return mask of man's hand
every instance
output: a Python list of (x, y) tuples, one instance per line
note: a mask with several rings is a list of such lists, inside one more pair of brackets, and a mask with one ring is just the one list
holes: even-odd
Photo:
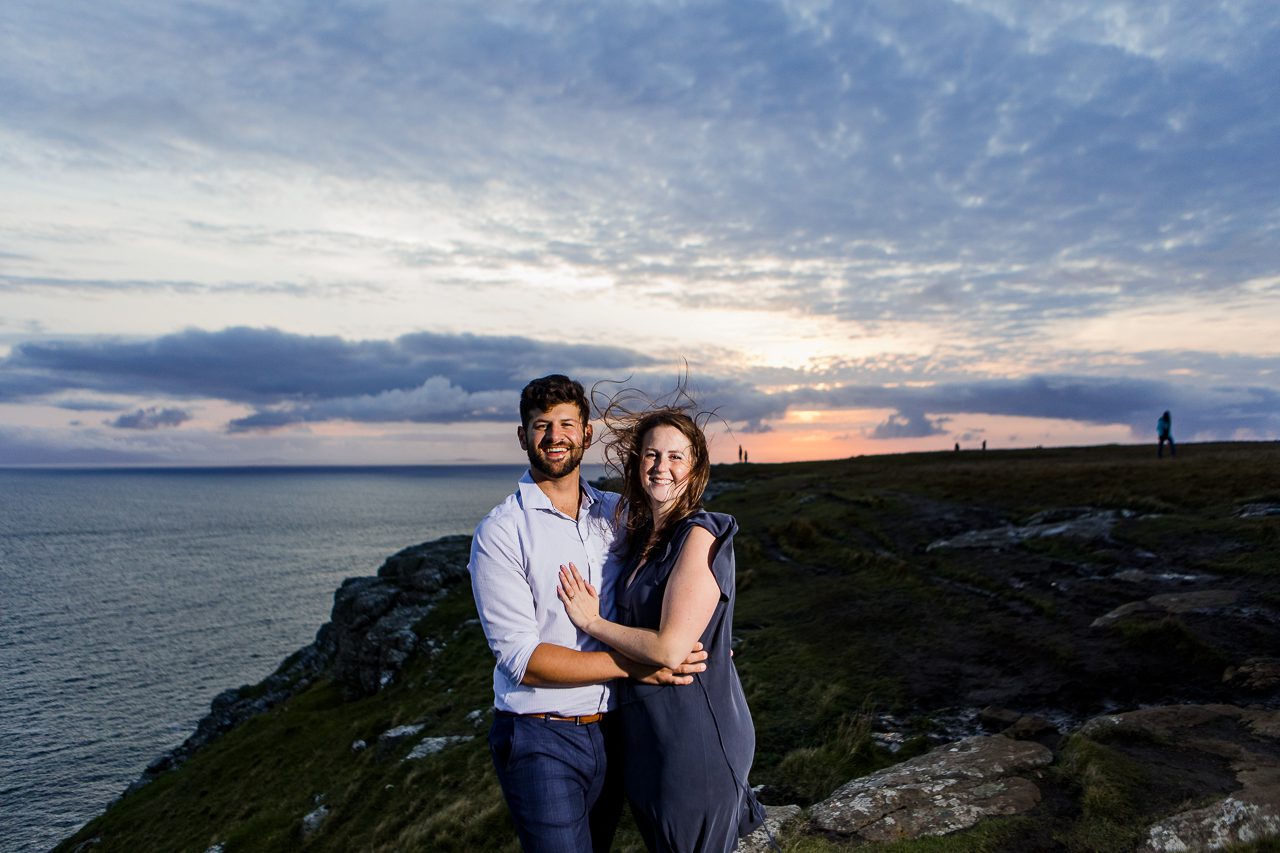
[(705, 671), (708, 653), (703, 650), (702, 642), (697, 642), (685, 661), (675, 668), (661, 667), (636, 662), (622, 657), (622, 662), (630, 677), (642, 683), (657, 685), (686, 685), (692, 683), (694, 674)]

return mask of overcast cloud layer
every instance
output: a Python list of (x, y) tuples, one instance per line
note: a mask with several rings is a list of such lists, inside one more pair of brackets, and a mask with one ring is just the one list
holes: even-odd
[(738, 431), (766, 432), (803, 410), (883, 410), (850, 453), (913, 438), (943, 447), (964, 415), (1028, 417), (1118, 428), (1117, 438), (1146, 439), (1160, 410), (1171, 408), (1184, 438), (1280, 438), (1280, 168), (1280, 12), (1267, 2), (969, 2), (286, 3), (7, 3), (0, 15), (0, 347), (0, 425), (0, 462), (78, 461), (143, 457), (181, 461), (184, 435), (215, 458), (249, 435), (290, 434), (298, 442), (317, 424), (463, 424), (503, 422), (524, 379), (553, 370), (662, 386), (686, 358), (707, 399)]

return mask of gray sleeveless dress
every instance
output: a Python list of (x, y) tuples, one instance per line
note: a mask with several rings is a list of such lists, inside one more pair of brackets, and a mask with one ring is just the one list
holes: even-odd
[(666, 548), (643, 565), (629, 586), (630, 566), (620, 579), (616, 597), (618, 622), (633, 627), (658, 628), (666, 584), (692, 526), (706, 527), (718, 540), (712, 568), (722, 596), (700, 640), (709, 654), (706, 671), (694, 676), (694, 684), (678, 686), (647, 685), (625, 680), (621, 682), (619, 714), (624, 743), (624, 776), (626, 792), (637, 823), (650, 851), (734, 851), (739, 837), (762, 823), (763, 811), (747, 784), (755, 746), (754, 728), (730, 650), (735, 593), (735, 566), (732, 539), (738, 525), (730, 515), (703, 511), (681, 522)]

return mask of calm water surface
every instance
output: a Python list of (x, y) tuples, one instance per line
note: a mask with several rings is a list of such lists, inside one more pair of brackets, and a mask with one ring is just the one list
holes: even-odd
[(469, 533), (487, 510), (512, 491), (522, 469), (510, 466), (408, 468), (52, 471), (0, 470), (0, 852), (47, 850), (102, 810), (158, 755), (182, 743), (222, 689), (262, 680), (286, 656), (310, 641), (328, 617), (334, 591), (345, 577), (374, 574), (384, 558), (399, 549), (447, 534)]

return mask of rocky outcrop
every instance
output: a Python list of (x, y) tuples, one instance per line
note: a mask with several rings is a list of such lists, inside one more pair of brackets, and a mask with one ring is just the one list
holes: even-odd
[(336, 593), (331, 622), (321, 629), (321, 635), (334, 647), (334, 676), (355, 694), (369, 695), (392, 683), (405, 662), (419, 646), (420, 639), (413, 629), (451, 585), (467, 577), (470, 536), (450, 536), (402, 550), (387, 559), (374, 577), (347, 579)]
[(1108, 540), (1116, 523), (1121, 520), (1140, 517), (1137, 512), (1123, 509), (1098, 509), (1086, 507), (1050, 509), (1031, 516), (1025, 525), (1007, 525), (995, 528), (971, 531), (946, 539), (939, 539), (927, 546), (927, 552), (943, 548), (960, 549), (996, 549), (1012, 547), (1030, 539), (1050, 537), (1065, 537), (1088, 540)]
[(1138, 849), (1144, 853), (1180, 853), (1198, 850), (1204, 851), (1221, 849), (1234, 844), (1251, 842), (1280, 835), (1280, 814), (1275, 803), (1246, 802), (1235, 797), (1228, 797), (1209, 806), (1180, 813), (1156, 824), (1148, 830), (1146, 842)]
[(449, 747), (475, 739), (473, 735), (450, 735), (425, 738), (413, 747), (403, 760), (408, 761), (419, 760), (440, 752)]
[(1280, 503), (1272, 502), (1262, 502), (1258, 503), (1250, 503), (1243, 506), (1236, 512), (1236, 517), (1241, 518), (1260, 518), (1280, 515)]
[(1214, 849), (1280, 835), (1280, 711), (1221, 705), (1181, 705), (1150, 708), (1092, 719), (1080, 730), (1086, 737), (1110, 743), (1118, 741), (1175, 744), (1178, 749), (1228, 761), (1239, 787), (1206, 806), (1185, 810), (1164, 818), (1149, 827), (1140, 850), (1150, 853)]
[(802, 810), (798, 805), (770, 805), (765, 807), (766, 817), (764, 823), (750, 834), (740, 840), (735, 853), (767, 853), (776, 849), (776, 840), (784, 828), (799, 817)]
[(1203, 613), (1220, 611), (1237, 603), (1240, 597), (1238, 592), (1231, 590), (1203, 590), (1187, 592), (1159, 594), (1140, 601), (1131, 602), (1120, 606), (1094, 620), (1090, 627), (1106, 627), (1127, 618), (1140, 614), (1160, 613), (1177, 615), (1191, 613)]
[(402, 550), (386, 559), (374, 577), (348, 578), (335, 593), (331, 620), (318, 630), (315, 641), (288, 658), (276, 672), (261, 682), (224, 691), (212, 700), (210, 713), (199, 722), (196, 730), (181, 746), (154, 760), (128, 790), (133, 791), (165, 772), (180, 765), (200, 749), (250, 719), (291, 698), (322, 677), (333, 677), (354, 694), (368, 695), (392, 683), (409, 656), (432, 641), (418, 637), (413, 628), (450, 587), (466, 578), (471, 536), (460, 535), (444, 537)]
[(1016, 814), (1030, 810), (1040, 801), (1040, 790), (1027, 774), (1050, 764), (1054, 754), (1046, 747), (1030, 741), (1016, 741), (1001, 735), (985, 736), (979, 735), (944, 746), (929, 753), (847, 783), (811, 809), (811, 819), (818, 829), (870, 841), (887, 841), (948, 834), (971, 826), (987, 816)]
[(330, 671), (334, 650), (319, 637), (315, 642), (292, 655), (273, 674), (256, 685), (249, 685), (223, 691), (212, 700), (209, 714), (200, 720), (194, 733), (178, 747), (152, 761), (137, 780), (129, 786), (126, 793), (145, 785), (161, 774), (182, 764), (199, 750), (249, 719), (272, 708), (296, 694)]
[(1238, 685), (1249, 691), (1271, 691), (1280, 688), (1280, 658), (1270, 657), (1255, 657), (1246, 660), (1237, 666), (1230, 667), (1224, 672), (1223, 679), (1225, 683)]

